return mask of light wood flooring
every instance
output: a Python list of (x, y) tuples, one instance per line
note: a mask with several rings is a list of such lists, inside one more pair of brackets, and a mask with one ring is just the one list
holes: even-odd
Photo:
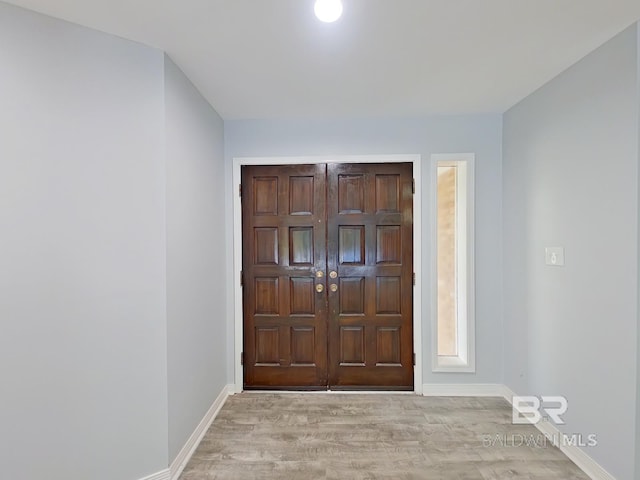
[(243, 393), (229, 398), (181, 475), (180, 480), (239, 479), (338, 479), (343, 480), (386, 479), (456, 479), (589, 480), (586, 475), (530, 425), (511, 425), (511, 406), (502, 398), (424, 397), (413, 395), (375, 394), (366, 395), (346, 394)]

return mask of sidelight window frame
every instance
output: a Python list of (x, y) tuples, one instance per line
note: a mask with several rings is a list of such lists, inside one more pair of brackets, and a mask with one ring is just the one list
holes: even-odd
[[(431, 154), (430, 174), (431, 180), (431, 219), (431, 327), (432, 373), (475, 373), (475, 207), (475, 153), (462, 153), (460, 154)], [(457, 350), (456, 355), (438, 355), (438, 271), (437, 267), (438, 253), (438, 173), (437, 168), (451, 166), (457, 168), (456, 200), (456, 308), (456, 334)]]

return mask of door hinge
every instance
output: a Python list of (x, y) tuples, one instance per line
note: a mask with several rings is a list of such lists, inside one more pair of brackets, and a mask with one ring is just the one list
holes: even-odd
[(412, 282), (415, 287), (416, 284), (416, 276), (415, 271), (412, 275)]
[(244, 285), (244, 274), (242, 270), (240, 273), (240, 284), (242, 288)]
[(415, 194), (416, 190), (416, 185), (415, 178), (413, 178), (412, 181), (412, 193)]
[[(241, 365), (244, 365), (244, 352), (241, 352), (240, 359)], [(414, 361), (414, 366), (415, 364), (415, 359)]]
[(242, 184), (239, 184), (239, 197), (242, 198)]
[(416, 355), (417, 354), (413, 353), (413, 364), (415, 367), (416, 363)]

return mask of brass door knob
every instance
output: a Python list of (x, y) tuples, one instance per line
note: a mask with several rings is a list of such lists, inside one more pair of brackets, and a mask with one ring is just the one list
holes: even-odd
[(318, 278), (323, 278), (324, 274), (324, 272), (322, 271), (317, 271), (315, 275)]
[(338, 289), (338, 285), (336, 284), (331, 284), (330, 287), (330, 291), (332, 292), (336, 292)]
[(336, 271), (331, 271), (329, 275), (331, 279), (333, 279), (337, 278), (338, 275)]
[(324, 291), (324, 285), (322, 284), (318, 284), (315, 286), (316, 292), (321, 293)]

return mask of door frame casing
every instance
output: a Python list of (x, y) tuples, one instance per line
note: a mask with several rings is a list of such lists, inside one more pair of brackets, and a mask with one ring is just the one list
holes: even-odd
[(413, 201), (413, 271), (415, 275), (413, 302), (413, 347), (415, 356), (414, 375), (414, 392), (422, 395), (422, 297), (421, 264), (422, 258), (421, 231), (421, 154), (399, 154), (397, 155), (356, 155), (322, 156), (270, 157), (233, 157), (232, 173), (233, 197), (233, 270), (234, 326), (234, 349), (233, 354), (234, 376), (234, 391), (239, 394), (243, 389), (243, 367), (241, 363), (241, 353), (243, 349), (243, 294), (241, 284), (242, 256), (242, 204), (239, 192), (241, 181), (241, 167), (245, 165), (289, 165), (331, 163), (411, 163), (413, 167), (413, 175), (416, 185)]

